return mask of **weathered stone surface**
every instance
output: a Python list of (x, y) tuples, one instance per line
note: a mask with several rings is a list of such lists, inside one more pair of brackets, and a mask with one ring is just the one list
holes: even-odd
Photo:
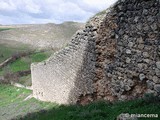
[(143, 59), (144, 62), (148, 64), (149, 64), (151, 60), (149, 59)]
[(156, 65), (159, 70), (160, 68), (160, 61), (156, 62)]
[(140, 38), (137, 38), (137, 42), (140, 44), (143, 44), (144, 42), (142, 37), (138, 37)]
[(126, 52), (127, 54), (131, 54), (131, 50), (127, 49)]
[(129, 79), (127, 81), (127, 85), (131, 87), (133, 87), (135, 84), (133, 80)]
[(150, 55), (149, 56), (148, 52), (143, 52), (143, 56), (144, 58), (148, 58)]
[(155, 90), (147, 89), (145, 93), (148, 94), (152, 94), (156, 96), (158, 95), (156, 91)]
[(158, 92), (159, 94), (160, 92), (160, 84), (157, 84), (154, 86), (154, 90)]
[(143, 9), (143, 13), (141, 14), (145, 15), (148, 15), (148, 10), (147, 9)]
[(130, 48), (133, 47), (134, 43), (133, 42), (129, 42), (128, 45)]
[(131, 61), (131, 59), (130, 58), (126, 58), (126, 63), (130, 63)]
[(139, 44), (138, 47), (140, 50), (144, 49), (144, 45), (143, 44)]
[(144, 74), (140, 74), (139, 77), (139, 78), (142, 82), (146, 77)]
[(158, 29), (156, 22), (155, 24), (154, 22), (151, 26), (152, 30), (155, 31)]
[(158, 77), (160, 77), (160, 69), (157, 69), (156, 67), (155, 72)]
[(148, 80), (147, 81), (147, 86), (149, 89), (153, 89), (154, 87), (154, 83), (152, 81)]
[(160, 83), (160, 78), (156, 77), (158, 76), (153, 76), (152, 79), (155, 83)]

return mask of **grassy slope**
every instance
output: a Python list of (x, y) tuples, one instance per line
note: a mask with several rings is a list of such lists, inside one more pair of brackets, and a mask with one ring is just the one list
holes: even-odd
[(31, 49), (24, 45), (17, 46), (19, 47), (12, 46), (5, 44), (0, 44), (0, 64), (2, 62), (13, 55), (14, 54), (19, 52), (23, 52), (29, 50)]
[[(20, 71), (29, 70), (30, 68), (31, 63), (36, 62), (40, 62), (48, 58), (53, 52), (54, 51), (46, 51), (44, 52), (38, 52), (38, 53), (36, 52), (28, 56), (24, 57), (21, 58), (12, 63), (11, 63), (7, 66), (2, 69), (0, 69), (0, 75), (3, 75), (9, 72), (14, 72), (12, 73)], [(13, 55), (13, 54), (18, 53), (24, 52), (26, 51), (30, 51), (31, 49), (26, 46), (23, 45), (19, 46), (12, 46), (4, 44), (0, 44), (0, 63)], [(31, 75), (29, 75), (27, 76), (21, 77), (20, 79), (20, 83), (26, 85), (31, 85)]]
[(17, 60), (14, 62), (10, 64), (9, 65), (10, 68), (12, 72), (22, 71), (25, 70), (29, 70), (30, 68), (31, 63), (36, 62), (40, 62), (44, 60), (50, 56), (50, 52), (46, 51), (48, 52), (35, 53), (31, 55), (27, 56)]
[(11, 28), (0, 28), (0, 31), (3, 31), (13, 29)]
[[(39, 62), (44, 60), (50, 56), (51, 52), (52, 51), (45, 51), (47, 52), (33, 53), (33, 54), (22, 58), (17, 60), (14, 62), (10, 64), (6, 67), (9, 69), (13, 72), (21, 71), (22, 70), (26, 70), (30, 69), (30, 64), (33, 62)], [(13, 54), (17, 53), (21, 53), (26, 51), (30, 51), (30, 48), (28, 48), (24, 46), (15, 47), (2, 44), (0, 44), (0, 63), (2, 62), (13, 55)], [(1, 69), (0, 71), (2, 71)]]
[[(5, 43), (1, 43), (1, 40), (0, 42), (0, 63), (1, 63), (13, 55), (17, 53), (20, 53), (31, 50), (31, 48), (26, 45), (17, 43), (18, 42), (14, 42), (17, 44), (15, 45), (10, 45)], [(7, 71), (9, 71), (7, 70), (11, 71), (10, 68), (10, 66), (5, 67), (4, 69), (0, 69), (0, 75), (2, 75)]]
[[(48, 58), (51, 54), (51, 53), (50, 51), (46, 51), (46, 52), (39, 53), (35, 53), (29, 56), (24, 57), (20, 59), (19, 59), (16, 61), (10, 64), (8, 67), (12, 72), (16, 72), (20, 71), (29, 70), (30, 68), (31, 63), (36, 62), (40, 62)], [(22, 85), (30, 86), (31, 84), (31, 75), (27, 75), (29, 76), (24, 76), (20, 78), (19, 83), (24, 84)]]
[[(160, 116), (160, 103), (155, 104), (153, 103), (146, 103), (142, 100), (134, 100), (136, 101), (121, 102), (113, 104), (111, 104), (104, 102), (100, 102), (94, 103), (84, 106), (77, 105), (69, 106), (60, 106), (57, 108), (53, 108), (48, 111), (44, 113), (34, 113), (28, 116), (24, 117), (24, 120), (115, 120), (118, 115), (122, 113), (126, 113), (135, 114), (137, 113), (142, 114), (159, 114)], [(153, 118), (142, 118), (138, 120), (150, 120)], [(159, 120), (158, 117), (157, 119), (153, 119), (155, 120)]]
[[(34, 53), (31, 55), (24, 57), (21, 58), (12, 63), (11, 63), (6, 67), (3, 69), (8, 69), (12, 71), (13, 72), (21, 71), (25, 70), (29, 70), (30, 68), (30, 64), (34, 62), (40, 62), (46, 59), (50, 56), (51, 52), (47, 51), (46, 52), (36, 53)], [(5, 49), (1, 48), (0, 49), (6, 50), (4, 49), (8, 50), (4, 52), (6, 53), (3, 52), (4, 55), (5, 53), (5, 57), (6, 59), (7, 57), (9, 58), (14, 52), (15, 51), (10, 51), (9, 49), (4, 47), (4, 48)], [(3, 71), (1, 68), (0, 72), (2, 75), (2, 71)], [(0, 56), (1, 60), (5, 58), (3, 58), (1, 58)]]
[(42, 109), (49, 109), (51, 107), (55, 106), (55, 104), (40, 102), (32, 98), (32, 99), (25, 101), (24, 100), (27, 96), (31, 94), (32, 91), (24, 89), (11, 86), (7, 85), (1, 85), (0, 83), (0, 120), (5, 120), (10, 119), (16, 117), (14, 116), (24, 115), (29, 112), (33, 112), (38, 111)]
[[(8, 58), (15, 54), (20, 53), (21, 53), (33, 50), (34, 48), (33, 49), (28, 46), (24, 44), (20, 44), (16, 46), (17, 45), (11, 45), (0, 43), (0, 63), (4, 61)], [(18, 68), (13, 68), (15, 67), (22, 64), (24, 65), (24, 69), (22, 67), (22, 70), (27, 70), (25, 68), (25, 67), (24, 63), (31, 62), (39, 62), (46, 59), (49, 55), (50, 57), (51, 52), (49, 51), (45, 51), (47, 52), (39, 52), (41, 53), (37, 52), (33, 53), (33, 54), (26, 57), (21, 58), (23, 59), (18, 59), (17, 61), (12, 64), (11, 63), (11, 68), (15, 69), (12, 71), (14, 72), (19, 71)], [(26, 65), (26, 68), (28, 68), (30, 67)], [(15, 40), (14, 42), (16, 43)], [(32, 61), (29, 61), (30, 60)]]
[[(159, 114), (160, 116), (160, 102), (158, 103), (151, 102), (147, 102), (143, 100), (137, 100), (125, 102), (118, 102), (113, 104), (104, 102), (96, 102), (85, 106), (77, 105), (69, 105), (71, 106), (63, 105), (58, 105), (53, 103), (41, 102), (34, 99), (33, 98), (29, 100), (25, 101), (23, 100), (32, 92), (29, 90), (27, 90), (14, 87), (6, 85), (0, 85), (0, 115), (2, 120), (4, 120), (5, 117), (9, 118), (14, 117), (18, 115), (17, 120), (20, 120), (20, 118), (23, 120), (115, 120), (116, 117), (121, 113), (132, 113)], [(149, 120), (153, 119), (154, 120), (159, 120), (155, 118), (142, 118), (139, 120)], [(7, 113), (7, 115), (4, 114)]]

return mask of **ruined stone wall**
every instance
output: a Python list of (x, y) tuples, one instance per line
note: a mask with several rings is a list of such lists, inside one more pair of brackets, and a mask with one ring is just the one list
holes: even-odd
[(116, 4), (107, 10), (105, 18), (96, 16), (88, 22), (85, 29), (78, 32), (73, 36), (72, 40), (68, 46), (54, 55), (46, 61), (36, 64), (32, 64), (31, 68), (32, 74), (33, 93), (35, 97), (41, 100), (66, 104), (71, 103), (79, 103), (84, 104), (99, 99), (103, 99), (112, 101), (117, 100), (127, 100), (142, 97), (146, 93), (152, 93), (156, 95), (160, 94), (160, 19), (160, 5), (159, 0), (119, 0)]
[(37, 63), (32, 64), (31, 69), (32, 73), (32, 77), (33, 95), (37, 98), (44, 101), (50, 101), (60, 103), (62, 104), (75, 103), (79, 100), (80, 96), (86, 96), (84, 95), (93, 93), (93, 88), (92, 86), (95, 75), (94, 71), (95, 71), (94, 67), (95, 61), (95, 53), (94, 55), (95, 48), (96, 32), (96, 28), (90, 25), (89, 25), (83, 30), (79, 31), (73, 36), (72, 40), (68, 46), (60, 51), (56, 53), (46, 61), (36, 64)]
[(160, 1), (156, 0), (121, 0), (116, 3), (111, 10), (107, 14), (106, 19), (100, 26), (98, 33), (98, 38), (96, 41), (96, 55), (97, 53), (96, 62), (96, 80), (95, 84), (96, 94), (97, 99), (104, 99), (113, 101), (114, 100), (124, 100), (133, 99), (138, 97), (142, 97), (146, 93), (152, 93), (159, 96), (160, 90), (160, 30)]

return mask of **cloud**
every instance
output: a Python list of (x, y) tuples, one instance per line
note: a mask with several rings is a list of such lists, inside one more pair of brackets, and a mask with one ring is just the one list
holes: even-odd
[(0, 24), (22, 24), (41, 23), (53, 22), (56, 23), (61, 23), (65, 21), (73, 21), (84, 22), (88, 19), (93, 15), (98, 12), (105, 9), (118, 0), (109, 0), (111, 1), (103, 0), (99, 0), (101, 1), (95, 0), (1, 0), (0, 3)]
[(2, 0), (1, 2), (0, 0), (0, 11), (9, 11), (16, 10), (16, 8), (15, 4), (11, 1), (7, 1), (7, 2)]

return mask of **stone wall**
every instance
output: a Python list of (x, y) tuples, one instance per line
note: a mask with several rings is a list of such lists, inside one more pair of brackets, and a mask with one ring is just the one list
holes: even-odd
[(160, 4), (158, 0), (122, 0), (117, 2), (111, 10), (107, 14), (106, 19), (100, 26), (98, 33), (98, 38), (96, 41), (96, 52), (97, 56), (96, 61), (96, 80), (95, 84), (96, 92), (97, 99), (115, 100), (119, 99), (120, 100), (133, 99), (138, 97), (142, 97), (146, 93), (154, 93), (155, 95), (159, 95), (160, 91), (160, 45)]
[(85, 29), (78, 32), (74, 35), (71, 42), (67, 47), (54, 55), (49, 59), (43, 63), (33, 64), (31, 67), (32, 75), (33, 93), (35, 97), (41, 100), (66, 104), (71, 103), (79, 103), (84, 104), (97, 99), (103, 99), (112, 101), (117, 100), (127, 100), (142, 97), (146, 93), (152, 93), (156, 95), (160, 95), (160, 33), (159, 35), (160, 27), (160, 0), (119, 0), (115, 5), (107, 10), (105, 18), (96, 16), (87, 23)]
[(72, 40), (68, 46), (62, 50), (56, 53), (46, 61), (36, 64), (32, 64), (31, 69), (32, 73), (32, 77), (33, 95), (37, 98), (44, 101), (50, 101), (65, 104), (71, 103), (75, 103), (79, 100), (80, 96), (86, 96), (84, 95), (93, 93), (93, 86), (92, 88), (93, 80), (95, 75), (94, 71), (95, 71), (94, 67), (95, 61), (95, 56), (94, 52), (95, 50), (96, 28), (92, 26), (85, 26), (87, 27), (83, 30), (79, 31), (74, 35)]

